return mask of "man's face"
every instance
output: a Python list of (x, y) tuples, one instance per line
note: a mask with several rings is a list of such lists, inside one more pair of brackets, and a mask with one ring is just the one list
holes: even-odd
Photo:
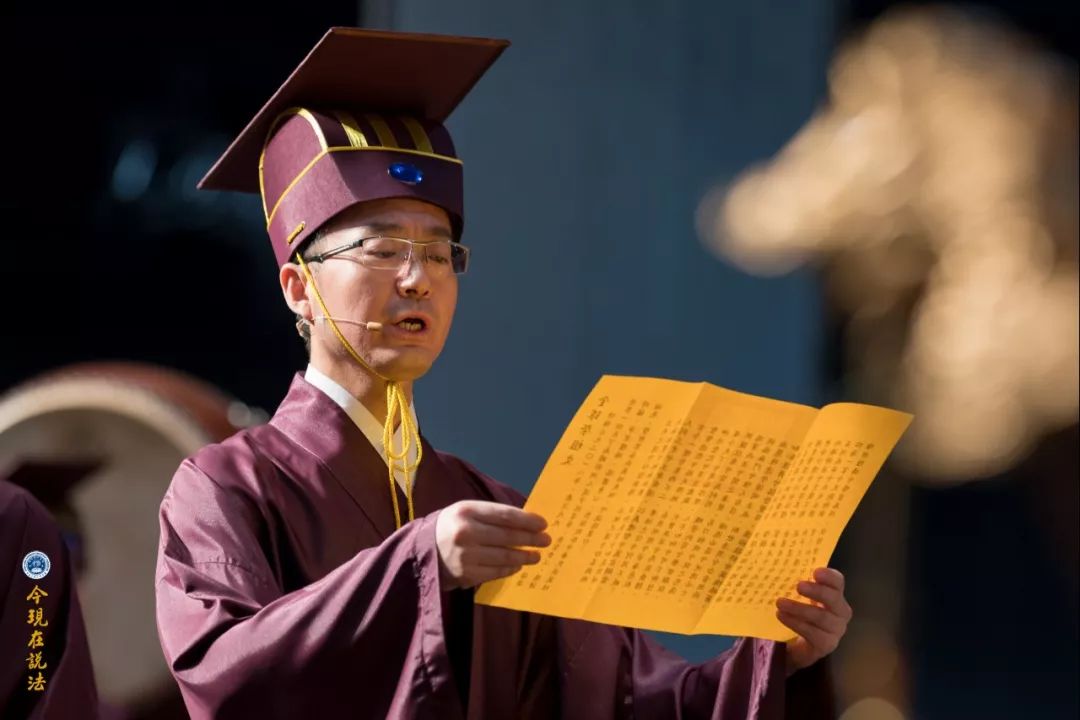
[[(418, 246), (409, 262), (397, 269), (373, 268), (359, 262), (360, 249), (308, 265), (330, 316), (360, 323), (375, 321), (382, 324), (382, 331), (372, 331), (347, 322), (337, 326), (361, 356), (382, 376), (394, 381), (411, 381), (425, 374), (440, 354), (450, 329), (457, 301), (457, 276), (433, 262), (424, 260), (424, 253)], [(413, 199), (388, 199), (361, 203), (345, 211), (331, 221), (316, 246), (302, 251), (305, 257), (332, 251), (361, 238), (380, 236), (404, 238), (420, 243), (450, 240), (453, 232), (447, 213), (437, 206)], [(312, 323), (312, 359), (325, 355), (335, 361), (354, 363), (326, 320)], [(324, 314), (309, 284), (306, 293), (312, 317)]]

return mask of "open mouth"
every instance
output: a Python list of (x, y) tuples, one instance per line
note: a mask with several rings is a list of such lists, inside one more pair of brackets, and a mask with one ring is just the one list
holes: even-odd
[(426, 323), (422, 318), (408, 317), (396, 322), (395, 326), (407, 332), (418, 333), (426, 329)]

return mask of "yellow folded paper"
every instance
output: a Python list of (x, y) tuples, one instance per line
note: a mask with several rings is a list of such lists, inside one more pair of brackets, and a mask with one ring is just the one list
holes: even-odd
[(739, 393), (711, 385), (650, 378), (604, 376), (581, 405), (548, 461), (525, 507), (547, 518), (553, 542), (537, 565), (525, 567), (516, 575), (483, 585), (476, 594), (477, 603), (611, 624), (689, 634), (707, 633), (787, 640), (795, 635), (774, 617), (777, 597), (800, 599), (794, 586), (815, 568), (826, 565), (847, 522), (889, 453), (912, 420), (909, 414), (870, 405), (839, 403), (817, 408)]

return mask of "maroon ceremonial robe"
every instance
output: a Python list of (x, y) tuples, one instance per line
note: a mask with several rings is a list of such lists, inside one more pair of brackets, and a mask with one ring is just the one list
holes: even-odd
[[(438, 511), (457, 500), (476, 499), (523, 505), (523, 497), (454, 457), (437, 452), (425, 442), (414, 495), (417, 520), (395, 531), (385, 463), (341, 407), (298, 375), (272, 420), (200, 451), (181, 465), (161, 505), (161, 540), (156, 578), (158, 628), (165, 654), (193, 718), (558, 718), (594, 720), (613, 718), (783, 718), (786, 711), (783, 646), (761, 640), (741, 640), (728, 652), (702, 665), (690, 665), (635, 630), (473, 605), (471, 591), (442, 592), (434, 530)], [(807, 705), (793, 716), (814, 717), (821, 708)]]
[[(97, 717), (97, 695), (86, 636), (68, 550), (54, 521), (46, 509), (24, 489), (0, 479), (0, 716), (6, 720), (88, 720)], [(23, 558), (35, 551), (43, 553), (49, 558), (49, 572), (39, 579), (32, 579), (23, 571)], [(47, 595), (34, 593), (35, 587)]]

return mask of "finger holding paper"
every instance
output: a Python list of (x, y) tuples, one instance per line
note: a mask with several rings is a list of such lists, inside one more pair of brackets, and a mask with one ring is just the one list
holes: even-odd
[(436, 541), (442, 563), (446, 589), (465, 588), (516, 573), (524, 566), (536, 564), (541, 559), (538, 551), (523, 548), (542, 548), (550, 544), (550, 538), (544, 531), (547, 522), (539, 515), (504, 504), (482, 501), (461, 501), (442, 510), (436, 523)]
[(799, 636), (787, 642), (787, 675), (811, 665), (834, 651), (842, 638), (853, 615), (852, 608), (844, 596), (844, 576), (839, 571), (829, 568), (819, 568), (814, 571), (812, 581), (800, 581), (795, 588), (799, 594), (811, 601), (807, 603), (781, 597), (776, 601), (777, 619), (787, 627), (796, 632)]

